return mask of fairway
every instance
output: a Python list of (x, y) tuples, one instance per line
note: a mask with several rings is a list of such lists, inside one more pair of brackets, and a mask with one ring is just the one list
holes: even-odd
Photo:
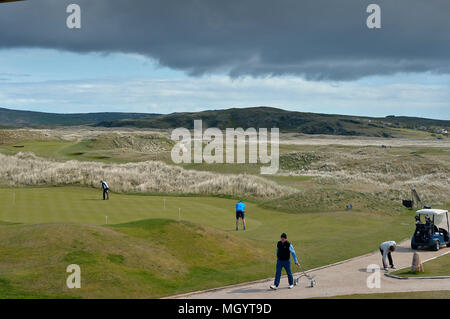
[[(110, 200), (103, 202), (101, 190), (76, 187), (64, 187), (42, 188), (0, 188), (0, 201), (2, 205), (0, 216), (0, 221), (28, 223), (36, 224), (41, 223), (66, 222), (102, 225), (106, 223), (106, 215), (110, 224), (116, 224), (145, 219), (161, 218), (179, 220), (179, 219), (207, 225), (224, 230), (234, 230), (234, 207), (235, 201), (228, 199), (209, 197), (188, 197), (131, 195), (110, 193)], [(248, 221), (254, 227), (260, 225), (257, 217), (270, 212), (250, 203), (247, 208), (252, 211), (253, 217), (248, 217)]]

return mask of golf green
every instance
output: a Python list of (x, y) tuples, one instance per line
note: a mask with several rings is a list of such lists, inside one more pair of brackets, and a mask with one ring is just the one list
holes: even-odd
[(247, 230), (235, 232), (234, 200), (214, 197), (158, 196), (120, 194), (110, 193), (110, 201), (102, 201), (100, 189), (74, 187), (34, 187), (32, 188), (0, 188), (0, 221), (31, 224), (52, 223), (77, 223), (98, 225), (117, 224), (146, 219), (165, 219), (186, 221), (232, 233), (250, 241), (255, 241), (268, 249), (272, 249), (282, 232), (286, 232), (290, 240), (296, 247), (299, 254), (306, 255), (305, 266), (310, 267), (317, 266), (349, 258), (372, 251), (384, 240), (400, 240), (410, 236), (413, 230), (412, 214), (408, 212), (396, 214), (379, 214), (355, 211), (290, 214), (262, 208), (254, 203), (247, 203), (246, 216)]

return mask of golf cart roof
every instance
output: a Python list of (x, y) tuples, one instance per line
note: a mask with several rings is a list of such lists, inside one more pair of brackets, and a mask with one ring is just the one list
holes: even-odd
[(444, 219), (444, 216), (447, 216), (447, 221), (448, 219), (448, 210), (432, 209), (421, 209), (416, 212), (419, 216), (422, 215), (432, 216), (435, 224), (437, 225), (441, 224)]
[(420, 215), (434, 215), (434, 216), (438, 215), (442, 215), (448, 213), (448, 210), (436, 209), (420, 209), (422, 210), (418, 210), (416, 213)]

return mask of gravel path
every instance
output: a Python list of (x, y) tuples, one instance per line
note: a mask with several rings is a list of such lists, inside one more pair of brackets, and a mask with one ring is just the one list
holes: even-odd
[[(315, 288), (309, 288), (309, 281), (302, 277), (299, 285), (292, 289), (288, 289), (287, 277), (283, 276), (279, 289), (275, 291), (270, 290), (269, 286), (273, 283), (273, 278), (250, 283), (246, 283), (212, 290), (176, 296), (172, 298), (233, 299), (255, 299), (278, 298), (292, 298), (297, 299), (302, 298), (325, 297), (354, 294), (382, 293), (412, 291), (450, 290), (450, 279), (416, 279), (400, 280), (384, 276), (384, 271), (381, 271), (381, 288), (367, 289), (367, 278), (373, 274), (366, 271), (368, 264), (381, 264), (381, 256), (379, 251), (373, 253), (358, 257), (335, 264), (312, 270), (308, 272), (315, 277), (317, 284)], [(394, 262), (398, 269), (411, 266), (414, 251), (409, 248), (410, 240), (405, 240), (399, 244), (396, 251), (393, 255)], [(431, 251), (419, 251), (422, 261), (445, 254), (450, 252), (450, 248), (444, 248), (437, 252)]]

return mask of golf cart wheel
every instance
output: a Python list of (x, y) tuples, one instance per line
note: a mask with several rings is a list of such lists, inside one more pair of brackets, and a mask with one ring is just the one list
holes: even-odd
[(418, 249), (418, 245), (412, 244), (411, 243), (411, 247), (413, 250), (417, 250)]
[(448, 242), (447, 245), (447, 247), (450, 247), (450, 242)]
[(433, 248), (434, 251), (439, 251), (440, 247), (440, 243), (439, 241), (435, 241)]

